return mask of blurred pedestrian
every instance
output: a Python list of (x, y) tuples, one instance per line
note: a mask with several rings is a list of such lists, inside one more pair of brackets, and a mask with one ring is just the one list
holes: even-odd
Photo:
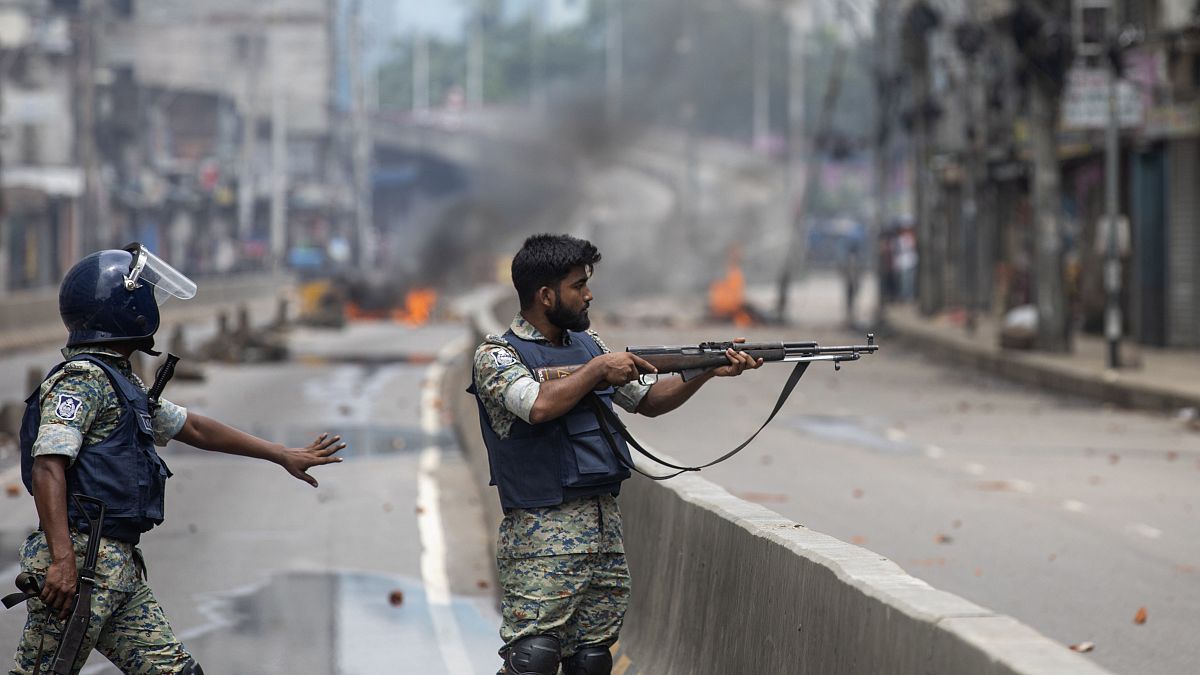
[(324, 433), (306, 448), (292, 448), (262, 440), (150, 394), (132, 370), (129, 359), (136, 350), (155, 356), (154, 337), (160, 322), (158, 299), (173, 296), (186, 299), (195, 295), (196, 284), (143, 247), (134, 243), (125, 249), (100, 251), (86, 257), (67, 272), (59, 293), (60, 313), (69, 333), (63, 359), (28, 399), (20, 434), (23, 482), (34, 499), (41, 526), (22, 545), (20, 568), (37, 579), (41, 594), (28, 600), (28, 616), (10, 675), (48, 672), (63, 637), (79, 586), (91, 533), (88, 517), (71, 497), (82, 494), (105, 505), (87, 627), (71, 673), (77, 673), (94, 647), (126, 675), (202, 674), (202, 670), (177, 637), (148, 584), (139, 543), (141, 535), (164, 521), (165, 483), (172, 473), (154, 448), (174, 439), (201, 449), (267, 460), (281, 465), (295, 478), (318, 485), (307, 472), (312, 467), (342, 461), (332, 455), (346, 445)]
[(894, 250), (896, 241), (895, 233), (889, 230), (880, 231), (878, 238), (877, 261), (877, 268), (881, 277), (880, 282), (881, 302), (888, 303), (895, 301), (897, 293), (897, 282), (894, 263), (895, 254)]
[(845, 322), (847, 327), (853, 329), (856, 325), (854, 309), (860, 281), (863, 265), (861, 250), (861, 242), (857, 237), (853, 237), (848, 240), (842, 257), (840, 266), (845, 287)]
[(919, 262), (915, 235), (913, 226), (911, 222), (906, 222), (902, 226), (896, 238), (895, 255), (895, 267), (899, 283), (899, 301), (904, 302), (910, 302), (915, 296), (916, 271)]
[[(651, 386), (638, 381), (641, 374), (656, 372), (648, 362), (627, 352), (611, 352), (590, 327), (588, 309), (593, 299), (588, 282), (601, 253), (591, 243), (567, 235), (530, 236), (512, 261), (512, 277), (522, 308), (503, 336), (490, 336), (475, 350), (472, 392), (476, 397), (491, 470), (505, 515), (499, 530), (497, 561), (502, 594), (501, 657), (504, 663), (500, 672), (509, 675), (556, 675), (561, 663), (563, 675), (607, 675), (612, 667), (610, 647), (616, 642), (629, 600), (630, 582), (616, 497), (632, 463), (624, 438), (614, 434), (615, 445), (609, 447), (587, 396), (594, 391), (609, 409), (615, 404), (630, 412), (654, 417), (679, 407), (713, 376), (736, 376), (763, 363), (728, 349), (729, 363), (688, 380), (667, 377)], [(532, 374), (535, 368), (587, 364), (567, 377), (539, 383)]]

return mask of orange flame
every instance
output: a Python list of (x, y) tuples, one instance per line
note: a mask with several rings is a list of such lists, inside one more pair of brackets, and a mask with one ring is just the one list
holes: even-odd
[(405, 300), (405, 307), (393, 309), (392, 320), (412, 325), (423, 325), (429, 320), (437, 301), (437, 292), (431, 288), (420, 288), (407, 292)]
[(730, 250), (725, 276), (714, 281), (709, 287), (709, 309), (714, 319), (731, 321), (738, 327), (753, 325), (754, 319), (746, 309), (744, 294), (745, 284), (744, 276), (740, 264), (740, 251), (736, 247)]

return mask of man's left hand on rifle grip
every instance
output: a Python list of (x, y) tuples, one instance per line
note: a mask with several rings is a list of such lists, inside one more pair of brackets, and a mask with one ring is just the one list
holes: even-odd
[[(726, 354), (730, 361), (729, 365), (717, 367), (712, 371), (715, 376), (720, 377), (731, 377), (741, 375), (745, 370), (752, 369), (756, 369), (763, 365), (763, 359), (755, 359), (747, 354), (730, 348), (726, 350)], [(746, 343), (746, 337), (733, 338), (733, 343)]]

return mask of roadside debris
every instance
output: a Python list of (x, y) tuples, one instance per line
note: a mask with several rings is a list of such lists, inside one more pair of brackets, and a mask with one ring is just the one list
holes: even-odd
[(1147, 620), (1147, 608), (1143, 606), (1139, 608), (1132, 622), (1136, 625), (1144, 625)]
[(1068, 647), (1073, 651), (1081, 653), (1085, 653), (1093, 651), (1095, 647), (1094, 643), (1089, 641), (1086, 641), (1071, 645)]
[(389, 604), (395, 607), (400, 607), (404, 601), (404, 595), (402, 591), (398, 589), (394, 589), (389, 594), (388, 598)]
[(258, 363), (283, 361), (290, 357), (285, 337), (286, 327), (286, 304), (281, 302), (278, 316), (270, 327), (256, 330), (251, 325), (248, 308), (243, 305), (238, 309), (236, 330), (231, 330), (229, 326), (229, 317), (225, 312), (217, 316), (217, 334), (209, 341), (196, 350), (196, 357), (202, 360), (210, 360), (228, 363)]

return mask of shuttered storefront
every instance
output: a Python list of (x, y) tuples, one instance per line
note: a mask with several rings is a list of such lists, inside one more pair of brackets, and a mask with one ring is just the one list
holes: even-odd
[(1170, 140), (1167, 147), (1168, 213), (1167, 262), (1167, 342), (1172, 347), (1200, 347), (1200, 138)]

